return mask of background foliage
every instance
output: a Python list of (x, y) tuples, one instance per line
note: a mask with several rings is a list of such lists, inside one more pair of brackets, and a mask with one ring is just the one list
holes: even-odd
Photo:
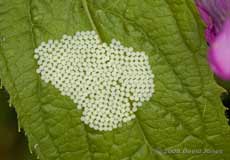
[(0, 159), (3, 160), (30, 160), (35, 159), (29, 152), (26, 138), (22, 132), (20, 134), (18, 131), (17, 121), (17, 117), (14, 108), (10, 108), (8, 103), (9, 97), (7, 93), (4, 89), (0, 89)]

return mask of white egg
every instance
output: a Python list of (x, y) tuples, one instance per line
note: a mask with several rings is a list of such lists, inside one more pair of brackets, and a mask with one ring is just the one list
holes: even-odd
[(61, 40), (49, 40), (48, 43), (42, 42), (40, 46), (34, 50), (35, 54), (34, 57), (37, 61), (38, 65), (37, 73), (41, 75), (41, 79), (46, 83), (50, 83), (60, 90), (61, 94), (70, 97), (76, 105), (77, 109), (83, 110), (81, 120), (90, 127), (100, 131), (110, 131), (115, 128), (120, 127), (125, 123), (135, 118), (135, 112), (141, 107), (143, 102), (150, 100), (154, 91), (154, 76), (148, 61), (148, 57), (143, 51), (135, 53), (133, 47), (125, 47), (118, 41), (113, 38), (109, 45), (101, 42), (95, 31), (87, 31), (85, 32), (78, 32), (73, 36), (63, 35)]

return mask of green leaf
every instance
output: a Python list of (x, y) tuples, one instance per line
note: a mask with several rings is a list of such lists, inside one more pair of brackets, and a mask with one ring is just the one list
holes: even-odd
[[(16, 0), (0, 0), (0, 34), (1, 38), (0, 59), (0, 76), (10, 95), (18, 113), (20, 123), (29, 138), (31, 149), (37, 153), (41, 160), (154, 160), (171, 160), (175, 159), (182, 160), (186, 159), (193, 160), (213, 160), (228, 159), (230, 155), (230, 131), (224, 116), (224, 108), (221, 103), (219, 97), (221, 90), (215, 83), (206, 62), (206, 45), (203, 36), (203, 26), (199, 19), (192, 0), (148, 0), (144, 1), (134, 0), (81, 0)], [(156, 92), (151, 101), (145, 103), (141, 109), (136, 113), (137, 118), (124, 126), (111, 132), (99, 132), (91, 129), (80, 121), (81, 112), (77, 110), (73, 102), (67, 97), (61, 96), (58, 90), (51, 85), (43, 83), (35, 71), (37, 67), (36, 62), (33, 58), (33, 50), (44, 40), (60, 38), (64, 34), (72, 34), (78, 31), (96, 29), (102, 40), (108, 42), (114, 37), (127, 46), (131, 46), (138, 50), (143, 50), (149, 55), (152, 68), (155, 75)], [(212, 150), (211, 153), (186, 153), (193, 149)], [(187, 152), (176, 154), (165, 153), (174, 149)], [(213, 153), (214, 149), (219, 153)]]

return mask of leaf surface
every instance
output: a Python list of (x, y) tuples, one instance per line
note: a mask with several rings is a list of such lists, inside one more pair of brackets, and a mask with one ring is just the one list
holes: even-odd
[[(186, 159), (191, 160), (199, 159), (206, 160), (211, 160), (227, 159), (230, 155), (230, 133), (224, 115), (224, 109), (219, 99), (220, 90), (214, 82), (206, 61), (206, 45), (203, 36), (203, 26), (199, 19), (192, 0), (147, 0), (143, 1), (133, 0), (87, 0), (16, 0), (0, 0), (0, 36), (1, 40), (0, 55), (0, 76), (10, 95), (19, 117), (19, 122), (26, 132), (29, 139), (31, 150), (35, 151), (41, 160), (144, 160), (182, 160)], [(99, 132), (91, 129), (80, 121), (81, 112), (77, 110), (75, 104), (67, 97), (61, 96), (58, 90), (50, 84), (45, 84), (36, 73), (37, 64), (33, 57), (33, 51), (41, 42), (50, 39), (59, 39), (64, 34), (73, 34), (77, 31), (82, 31), (96, 29), (103, 41), (108, 42), (113, 38), (120, 40), (124, 45), (133, 47), (137, 50), (144, 50), (149, 56), (151, 66), (155, 76), (155, 83), (156, 89), (155, 94), (150, 101), (145, 103), (141, 109), (136, 113), (137, 118), (124, 126), (111, 132)], [(196, 149), (222, 151), (223, 153), (196, 154), (186, 153)], [(175, 150), (187, 152), (179, 154), (166, 152)]]

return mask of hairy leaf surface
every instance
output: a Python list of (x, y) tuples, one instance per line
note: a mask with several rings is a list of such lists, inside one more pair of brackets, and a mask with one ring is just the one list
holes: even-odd
[[(136, 0), (58, 0), (0, 0), (0, 76), (11, 97), (11, 101), (14, 105), (18, 114), (20, 123), (27, 134), (31, 149), (43, 160), (179, 160), (215, 160), (226, 159), (230, 157), (230, 133), (224, 115), (224, 109), (219, 99), (220, 90), (214, 82), (206, 61), (206, 45), (203, 35), (203, 26), (199, 19), (192, 0), (146, 0), (142, 1)], [(83, 31), (95, 29), (103, 41), (108, 42), (113, 38), (121, 41), (124, 45), (133, 47), (137, 50), (144, 50), (149, 56), (152, 69), (155, 75), (155, 81), (156, 89), (155, 94), (150, 101), (145, 103), (141, 109), (136, 113), (137, 118), (124, 126), (111, 132), (99, 132), (89, 128), (80, 121), (81, 112), (77, 110), (75, 104), (67, 97), (62, 96), (51, 84), (44, 83), (36, 72), (37, 64), (33, 57), (33, 51), (41, 42), (50, 39), (59, 39), (64, 34), (73, 34), (77, 31)], [(212, 153), (206, 154), (202, 153), (186, 153), (195, 149), (223, 151), (223, 153)], [(166, 152), (167, 151), (179, 150), (187, 152), (178, 154)]]

